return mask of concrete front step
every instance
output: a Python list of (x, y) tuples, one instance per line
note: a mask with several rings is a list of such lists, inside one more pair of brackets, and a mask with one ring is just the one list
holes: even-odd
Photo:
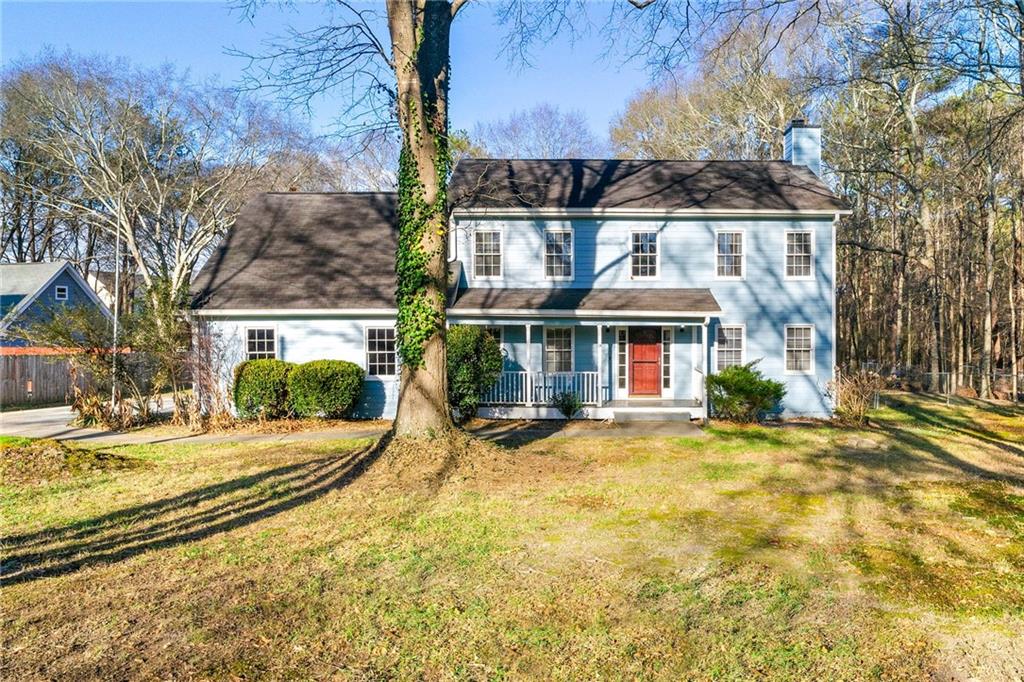
[(691, 415), (688, 411), (646, 410), (629, 409), (631, 410), (615, 410), (613, 413), (613, 421), (617, 423), (650, 422), (688, 422), (692, 420)]

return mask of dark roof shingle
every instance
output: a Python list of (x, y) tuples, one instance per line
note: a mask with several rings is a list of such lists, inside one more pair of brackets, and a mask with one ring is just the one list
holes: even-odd
[(632, 288), (602, 289), (562, 288), (471, 288), (460, 291), (452, 310), (456, 313), (472, 310), (572, 311), (595, 311), (626, 312), (630, 311), (696, 313), (707, 314), (720, 312), (720, 306), (709, 289)]
[(716, 210), (838, 211), (847, 209), (846, 205), (808, 168), (782, 161), (718, 161), (531, 159), (467, 159), (459, 162), (454, 171), (449, 195), (457, 208), (478, 209), (567, 209), (626, 210), (630, 209), (681, 210), (691, 209)]
[(397, 242), (396, 195), (392, 193), (267, 193), (255, 197), (245, 205), (235, 225), (199, 273), (192, 284), (193, 306), (211, 310), (244, 309), (390, 309), (395, 307), (394, 260)]

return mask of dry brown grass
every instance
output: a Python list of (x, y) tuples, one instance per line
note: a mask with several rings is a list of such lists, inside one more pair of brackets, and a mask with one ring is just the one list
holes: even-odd
[(379, 458), (368, 441), (210, 446), (139, 446), (117, 450), (152, 465), (38, 486), (8, 486), (4, 492), (3, 667), (11, 679), (49, 678), (646, 679), (1012, 679), (1024, 673), (1018, 634), (1024, 627), (1024, 441), (1013, 436), (1022, 413), (898, 397), (863, 431), (810, 425), (783, 428), (715, 427), (697, 439), (546, 437), (505, 449), (465, 439), (453, 449), (433, 450), (428, 442), (406, 442)]

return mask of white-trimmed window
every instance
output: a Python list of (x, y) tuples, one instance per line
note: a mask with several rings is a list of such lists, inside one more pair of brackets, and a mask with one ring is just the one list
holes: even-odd
[(503, 326), (492, 325), (494, 326), (485, 326), (484, 328), (485, 332), (491, 336), (498, 344), (500, 347), (503, 341)]
[(617, 383), (619, 389), (624, 390), (627, 388), (628, 329), (620, 327), (617, 331)]
[(277, 353), (276, 330), (272, 327), (251, 327), (246, 329), (246, 360), (269, 359), (277, 358)]
[(744, 275), (744, 264), (745, 260), (744, 245), (744, 233), (739, 231), (718, 231), (716, 235), (716, 276), (721, 279), (742, 279)]
[(397, 375), (397, 357), (395, 331), (394, 327), (385, 327), (381, 328), (366, 328), (366, 363), (367, 375), (388, 377)]
[(732, 366), (742, 365), (744, 361), (745, 329), (743, 325), (722, 325), (717, 327), (716, 338), (716, 369), (720, 371)]
[(69, 298), (69, 290), (68, 286), (64, 285), (56, 285), (54, 291), (54, 300), (59, 301), (67, 301)]
[(785, 275), (787, 279), (811, 279), (813, 275), (813, 234), (809, 231), (788, 231), (786, 235), (786, 248)]
[(785, 330), (785, 364), (786, 372), (793, 373), (812, 373), (814, 368), (813, 361), (813, 339), (814, 331), (812, 325), (786, 325)]
[(635, 279), (652, 279), (657, 278), (658, 274), (659, 244), (658, 233), (654, 231), (633, 231), (631, 235), (631, 277)]
[(663, 389), (671, 389), (671, 361), (673, 333), (673, 328), (669, 327), (662, 327), (662, 385)]
[(474, 234), (474, 248), (473, 255), (474, 277), (478, 279), (498, 279), (502, 277), (502, 234), (500, 230), (492, 229), (476, 230)]
[(573, 329), (569, 327), (544, 327), (544, 369), (546, 373), (567, 373), (573, 371)]
[(547, 279), (567, 280), (573, 278), (573, 234), (571, 229), (563, 228), (545, 230), (544, 261), (544, 272)]

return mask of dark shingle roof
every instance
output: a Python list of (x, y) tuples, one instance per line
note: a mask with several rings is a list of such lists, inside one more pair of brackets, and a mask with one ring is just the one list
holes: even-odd
[(395, 308), (394, 256), (397, 242), (396, 195), (392, 193), (268, 193), (256, 197), (245, 205), (233, 228), (197, 276), (193, 284), (193, 306), (213, 311), (231, 309), (258, 309)]
[(459, 162), (454, 172), (449, 195), (458, 208), (492, 209), (519, 208), (596, 209), (725, 210), (834, 211), (847, 209), (846, 205), (808, 168), (782, 161), (674, 161), (652, 160), (586, 160), (578, 159), (532, 160), (468, 159)]
[(528, 288), (472, 288), (460, 291), (452, 310), (456, 313), (472, 310), (584, 311), (606, 311), (619, 312), (634, 311), (695, 313), (708, 314), (720, 312), (720, 306), (709, 289), (663, 289), (641, 288), (595, 289), (567, 288), (550, 289)]

